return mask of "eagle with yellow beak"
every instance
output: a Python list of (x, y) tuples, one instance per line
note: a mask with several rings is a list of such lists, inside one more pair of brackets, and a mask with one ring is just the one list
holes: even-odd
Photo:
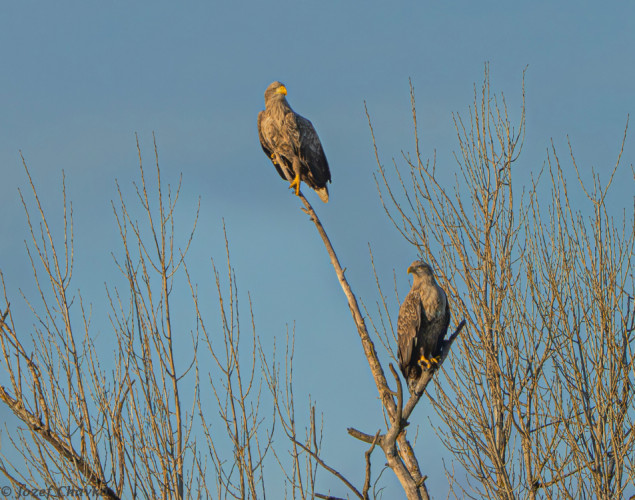
[(290, 188), (295, 188), (295, 194), (299, 196), (300, 190), (300, 183), (303, 182), (316, 191), (323, 202), (328, 202), (329, 196), (326, 184), (331, 181), (329, 166), (318, 135), (310, 121), (293, 111), (286, 99), (287, 89), (282, 83), (276, 81), (269, 85), (265, 92), (265, 110), (258, 114), (258, 130), (260, 142), (263, 150), (267, 156), (271, 160), (280, 176), (290, 183)]
[(450, 310), (445, 292), (436, 282), (430, 265), (421, 261), (415, 261), (408, 268), (407, 272), (413, 274), (413, 282), (412, 287), (401, 306), (398, 317), (398, 355), (400, 368), (411, 389), (421, 376), (423, 368), (428, 370), (438, 365), (442, 352), (443, 340), (446, 334), (450, 321)]

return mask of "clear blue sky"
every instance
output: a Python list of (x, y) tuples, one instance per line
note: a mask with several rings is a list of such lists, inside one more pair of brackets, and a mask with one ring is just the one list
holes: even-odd
[[(283, 339), (286, 325), (295, 323), (297, 332), (296, 383), (299, 411), (304, 412), (309, 393), (325, 413), (325, 458), (361, 482), (363, 448), (345, 434), (349, 425), (372, 433), (382, 424), (379, 404), (344, 297), (313, 226), (259, 147), (255, 117), (264, 104), (263, 91), (273, 79), (286, 83), (290, 105), (314, 122), (323, 143), (332, 171), (331, 202), (323, 206), (313, 193), (306, 193), (318, 209), (357, 295), (371, 305), (377, 298), (367, 249), (370, 243), (380, 275), (390, 292), (393, 268), (401, 295), (410, 288), (405, 269), (417, 255), (399, 236), (383, 213), (371, 174), (377, 169), (364, 110), (365, 100), (372, 117), (383, 163), (413, 148), (408, 81), (411, 77), (416, 92), (422, 145), (428, 156), (435, 149), (442, 168), (455, 169), (451, 154), (457, 147), (451, 112), (467, 113), (475, 82), (482, 82), (484, 62), (490, 62), (492, 90), (503, 92), (516, 116), (520, 105), (522, 72), (526, 66), (527, 134), (519, 169), (537, 173), (552, 139), (564, 157), (568, 134), (582, 169), (607, 169), (614, 164), (628, 113), (635, 111), (635, 34), (635, 2), (441, 2), (419, 1), (314, 2), (281, 0), (276, 2), (95, 2), (2, 2), (0, 15), (0, 262), (16, 312), (23, 311), (17, 288), (33, 294), (33, 284), (23, 242), (28, 233), (16, 188), (28, 186), (18, 153), (21, 149), (47, 207), (60, 213), (61, 169), (65, 170), (76, 217), (76, 286), (95, 305), (95, 331), (110, 336), (103, 282), (119, 280), (109, 252), (121, 250), (109, 201), (116, 199), (115, 178), (127, 189), (138, 175), (134, 132), (138, 133), (147, 168), (153, 164), (152, 131), (156, 134), (164, 180), (175, 183), (183, 172), (181, 214), (187, 219), (201, 196), (201, 213), (197, 238), (189, 257), (203, 290), (212, 290), (209, 258), (224, 259), (221, 219), (225, 219), (241, 292), (251, 292), (259, 335), (269, 344), (274, 335)], [(416, 447), (431, 493), (442, 499), (447, 489), (438, 454), (452, 461), (430, 430), (431, 407), (423, 400), (412, 418), (425, 436)], [(633, 134), (625, 150), (624, 165), (634, 162)], [(340, 486), (323, 472), (321, 479), (341, 494)], [(27, 334), (33, 319), (16, 317)], [(632, 178), (627, 167), (617, 180)], [(185, 297), (180, 305), (186, 313), (190, 306)]]

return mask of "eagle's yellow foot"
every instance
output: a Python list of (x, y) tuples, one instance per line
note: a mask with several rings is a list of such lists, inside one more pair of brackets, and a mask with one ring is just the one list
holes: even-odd
[(434, 365), (438, 366), (440, 360), (440, 356), (433, 357), (429, 359), (427, 358), (423, 355), (421, 355), (419, 362), (420, 366), (424, 367), (428, 370)]
[(271, 159), (274, 165), (277, 165), (276, 157), (275, 153), (272, 153), (270, 156)]
[(296, 176), (289, 186), (290, 189), (295, 188), (295, 192), (296, 196), (299, 196), (300, 188), (300, 175), (298, 174), (296, 174)]

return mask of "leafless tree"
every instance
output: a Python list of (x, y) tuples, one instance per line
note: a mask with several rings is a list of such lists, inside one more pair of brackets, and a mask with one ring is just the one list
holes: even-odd
[(467, 318), (467, 327), (440, 378), (435, 379), (434, 405), (444, 424), (436, 430), (468, 478), (467, 483), (457, 476), (454, 466), (447, 468), (450, 486), (457, 496), (479, 498), (578, 498), (582, 497), (619, 498), (633, 477), (632, 456), (635, 452), (631, 430), (633, 422), (633, 253), (634, 237), (633, 213), (625, 210), (617, 222), (607, 206), (611, 181), (619, 165), (619, 158), (605, 188), (601, 186), (601, 176), (594, 173), (592, 190), (585, 188), (572, 152), (574, 171), (588, 199), (590, 212), (571, 204), (565, 176), (554, 149), (546, 170), (551, 179), (551, 197), (546, 203), (538, 179), (526, 190), (519, 186), (516, 162), (522, 149), (525, 126), (524, 88), (518, 124), (512, 124), (504, 98), (491, 93), (487, 66), (483, 85), (475, 90), (475, 99), (467, 120), (455, 114), (459, 148), (455, 156), (458, 169), (454, 185), (447, 185), (447, 175), (440, 176), (435, 160), (425, 161), (419, 148), (414, 92), (411, 93), (416, 156), (403, 155), (407, 172), (397, 166), (390, 172), (379, 162), (378, 184), (386, 212), (402, 236), (435, 267), (452, 298), (454, 314)]
[[(456, 496), (502, 498), (577, 498), (584, 495), (615, 499), (633, 479), (633, 332), (635, 321), (632, 265), (635, 236), (633, 216), (625, 210), (619, 222), (606, 203), (619, 160), (605, 187), (596, 174), (589, 190), (571, 152), (572, 164), (592, 210), (591, 216), (570, 202), (564, 170), (553, 147), (542, 175), (551, 179), (548, 203), (539, 176), (519, 192), (516, 170), (525, 131), (524, 93), (517, 127), (509, 117), (505, 100), (490, 93), (488, 69), (467, 120), (454, 116), (459, 141), (454, 187), (420, 153), (414, 96), (411, 92), (416, 154), (403, 156), (407, 168), (385, 169), (376, 150), (380, 194), (390, 220), (421, 257), (431, 263), (450, 298), (454, 319), (438, 370), (424, 371), (412, 394), (405, 390), (392, 364), (383, 364), (374, 344), (378, 340), (394, 360), (397, 300), (388, 299), (378, 276), (379, 306), (375, 313), (360, 305), (318, 214), (301, 193), (301, 207), (319, 233), (344, 294), (379, 397), (378, 413), (386, 423), (381, 429), (348, 429), (349, 434), (367, 445), (360, 460), (365, 478), (358, 485), (323, 458), (323, 427), (319, 401), (310, 401), (306, 411), (297, 407), (293, 379), (295, 328), (289, 328), (283, 350), (278, 342), (271, 353), (260, 344), (249, 295), (245, 312), (225, 235), (226, 273), (211, 262), (210, 275), (219, 296), (214, 308), (200, 297), (187, 257), (199, 214), (193, 214), (192, 229), (181, 242), (175, 216), (180, 190), (163, 186), (155, 144), (156, 181), (146, 175), (139, 150), (140, 183), (134, 185), (141, 218), (118, 185), (119, 201), (113, 208), (123, 248), (114, 254), (124, 285), (107, 284), (114, 351), (109, 355), (97, 350), (89, 306), (71, 286), (74, 266), (72, 205), (64, 198), (63, 233), (54, 235), (25, 162), (33, 199), (22, 198), (32, 238), (27, 246), (39, 294), (38, 300), (27, 299), (37, 323), (29, 332), (13, 317), (6, 286), (0, 315), (3, 379), (0, 398), (25, 425), (12, 439), (28, 466), (27, 474), (1, 458), (0, 470), (17, 487), (29, 490), (36, 486), (91, 488), (104, 497), (183, 498), (264, 498), (266, 494), (265, 460), (277, 462), (289, 498), (368, 498), (377, 496), (378, 463), (393, 471), (408, 499), (429, 499), (426, 481), (409, 436), (409, 419), (432, 381), (430, 398), (443, 423), (436, 430), (456, 461), (458, 474), (448, 465), (449, 488)], [(319, 469), (339, 479), (343, 493), (338, 497), (321, 489)], [(192, 296), (190, 314), (173, 305), (175, 291)]]
[[(79, 292), (70, 295), (74, 255), (72, 205), (64, 198), (64, 230), (61, 244), (55, 239), (28, 169), (24, 164), (40, 224), (33, 219), (28, 200), (22, 198), (33, 240), (27, 247), (39, 293), (40, 304), (28, 303), (38, 323), (32, 337), (20, 331), (13, 319), (5, 289), (5, 305), (0, 320), (3, 367), (10, 385), (0, 387), (0, 398), (27, 427), (11, 439), (28, 466), (28, 476), (5, 459), (0, 462), (0, 471), (18, 488), (25, 492), (51, 487), (68, 496), (79, 496), (87, 489), (108, 498), (136, 497), (151, 498), (217, 497), (258, 498), (263, 490), (262, 464), (270, 446), (273, 421), (263, 422), (260, 406), (260, 384), (255, 328), (247, 345), (240, 337), (237, 288), (227, 249), (228, 283), (222, 286), (218, 270), (212, 265), (218, 291), (220, 315), (220, 332), (214, 340), (200, 310), (196, 286), (189, 280), (185, 259), (199, 214), (195, 214), (192, 232), (180, 248), (176, 242), (174, 217), (180, 189), (163, 188), (155, 145), (156, 183), (152, 189), (139, 155), (140, 182), (135, 188), (143, 219), (136, 219), (119, 188), (120, 204), (113, 207), (123, 246), (122, 254), (114, 259), (124, 278), (125, 287), (108, 286), (114, 351), (110, 357), (96, 349), (90, 315)], [(192, 323), (171, 305), (172, 293), (189, 285), (193, 301)], [(217, 366), (201, 366), (198, 348), (201, 340)], [(221, 457), (218, 450), (224, 435), (233, 445), (233, 457)], [(216, 401), (220, 419), (202, 409), (211, 397)], [(183, 340), (191, 338), (190, 360), (183, 360)], [(241, 364), (239, 354), (250, 344), (252, 356)], [(216, 480), (208, 483), (207, 466), (211, 461)], [(225, 433), (210, 432), (212, 423), (224, 427)], [(201, 384), (202, 376), (210, 383)]]
[(586, 198), (582, 203), (573, 203), (561, 163), (554, 147), (548, 159), (551, 188), (551, 199), (545, 215), (538, 203), (533, 204), (532, 222), (528, 230), (527, 275), (535, 321), (529, 325), (545, 335), (547, 330), (554, 340), (552, 382), (547, 394), (554, 402), (550, 419), (562, 439), (557, 462), (545, 459), (545, 473), (536, 472), (534, 481), (537, 489), (554, 484), (554, 497), (594, 497), (604, 499), (624, 497), (624, 488), (633, 481), (633, 459), (635, 444), (633, 433), (635, 391), (633, 385), (635, 344), (634, 275), (635, 219), (624, 211), (621, 215), (607, 205), (614, 176), (619, 167), (626, 136), (626, 130), (617, 161), (604, 186), (601, 175), (592, 171), (592, 183), (590, 187), (585, 184), (571, 148), (570, 153), (571, 164)]
[[(198, 215), (194, 217), (193, 229), (180, 247), (176, 240), (175, 213), (180, 191), (163, 186), (155, 144), (156, 177), (153, 187), (144, 169), (138, 145), (140, 181), (134, 188), (143, 218), (137, 219), (118, 185), (119, 202), (113, 209), (122, 244), (122, 252), (113, 254), (125, 286), (107, 285), (114, 350), (109, 357), (96, 347), (90, 315), (80, 292), (70, 295), (74, 261), (72, 208), (63, 185), (64, 219), (62, 244), (55, 238), (26, 164), (25, 168), (40, 224), (34, 218), (26, 196), (23, 201), (32, 238), (27, 248), (39, 292), (40, 304), (28, 303), (38, 322), (33, 338), (21, 333), (13, 318), (5, 288), (5, 306), (1, 317), (3, 366), (10, 384), (1, 388), (0, 398), (26, 426), (13, 441), (28, 465), (28, 476), (5, 459), (0, 462), (0, 469), (15, 487), (27, 492), (46, 487), (84, 492), (87, 486), (104, 497), (182, 498), (186, 496), (230, 498), (257, 498), (266, 496), (262, 464), (271, 449), (294, 498), (336, 498), (320, 492), (316, 482), (319, 467), (335, 475), (357, 498), (371, 497), (371, 453), (379, 446), (410, 498), (427, 498), (427, 490), (414, 453), (403, 429), (432, 374), (422, 377), (418, 393), (405, 402), (398, 375), (391, 367), (396, 389), (390, 389), (352, 291), (319, 218), (304, 196), (300, 197), (322, 237), (344, 291), (388, 417), (387, 431), (370, 435), (350, 428), (351, 435), (370, 444), (364, 457), (365, 481), (357, 487), (321, 458), (322, 426), (311, 402), (307, 428), (298, 428), (293, 390), (293, 335), (288, 339), (282, 361), (261, 348), (250, 307), (251, 333), (245, 343), (238, 305), (238, 288), (226, 238), (227, 272), (225, 283), (212, 260), (213, 277), (218, 293), (218, 328), (206, 316), (184, 257), (193, 239)], [(194, 322), (188, 322), (181, 310), (176, 312), (170, 297), (185, 284), (192, 298)], [(276, 422), (290, 444), (285, 450), (271, 448)], [(268, 417), (262, 414), (263, 383), (272, 397), (273, 414)], [(189, 359), (183, 357), (183, 341), (190, 331)], [(210, 398), (218, 412), (218, 419), (208, 411)], [(211, 367), (201, 362), (203, 358), (214, 360)]]

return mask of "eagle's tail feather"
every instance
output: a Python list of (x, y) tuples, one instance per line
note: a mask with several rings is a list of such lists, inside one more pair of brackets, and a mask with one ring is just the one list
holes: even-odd
[(315, 190), (316, 191), (320, 198), (326, 204), (329, 200), (329, 195), (328, 190), (326, 186), (322, 187)]

